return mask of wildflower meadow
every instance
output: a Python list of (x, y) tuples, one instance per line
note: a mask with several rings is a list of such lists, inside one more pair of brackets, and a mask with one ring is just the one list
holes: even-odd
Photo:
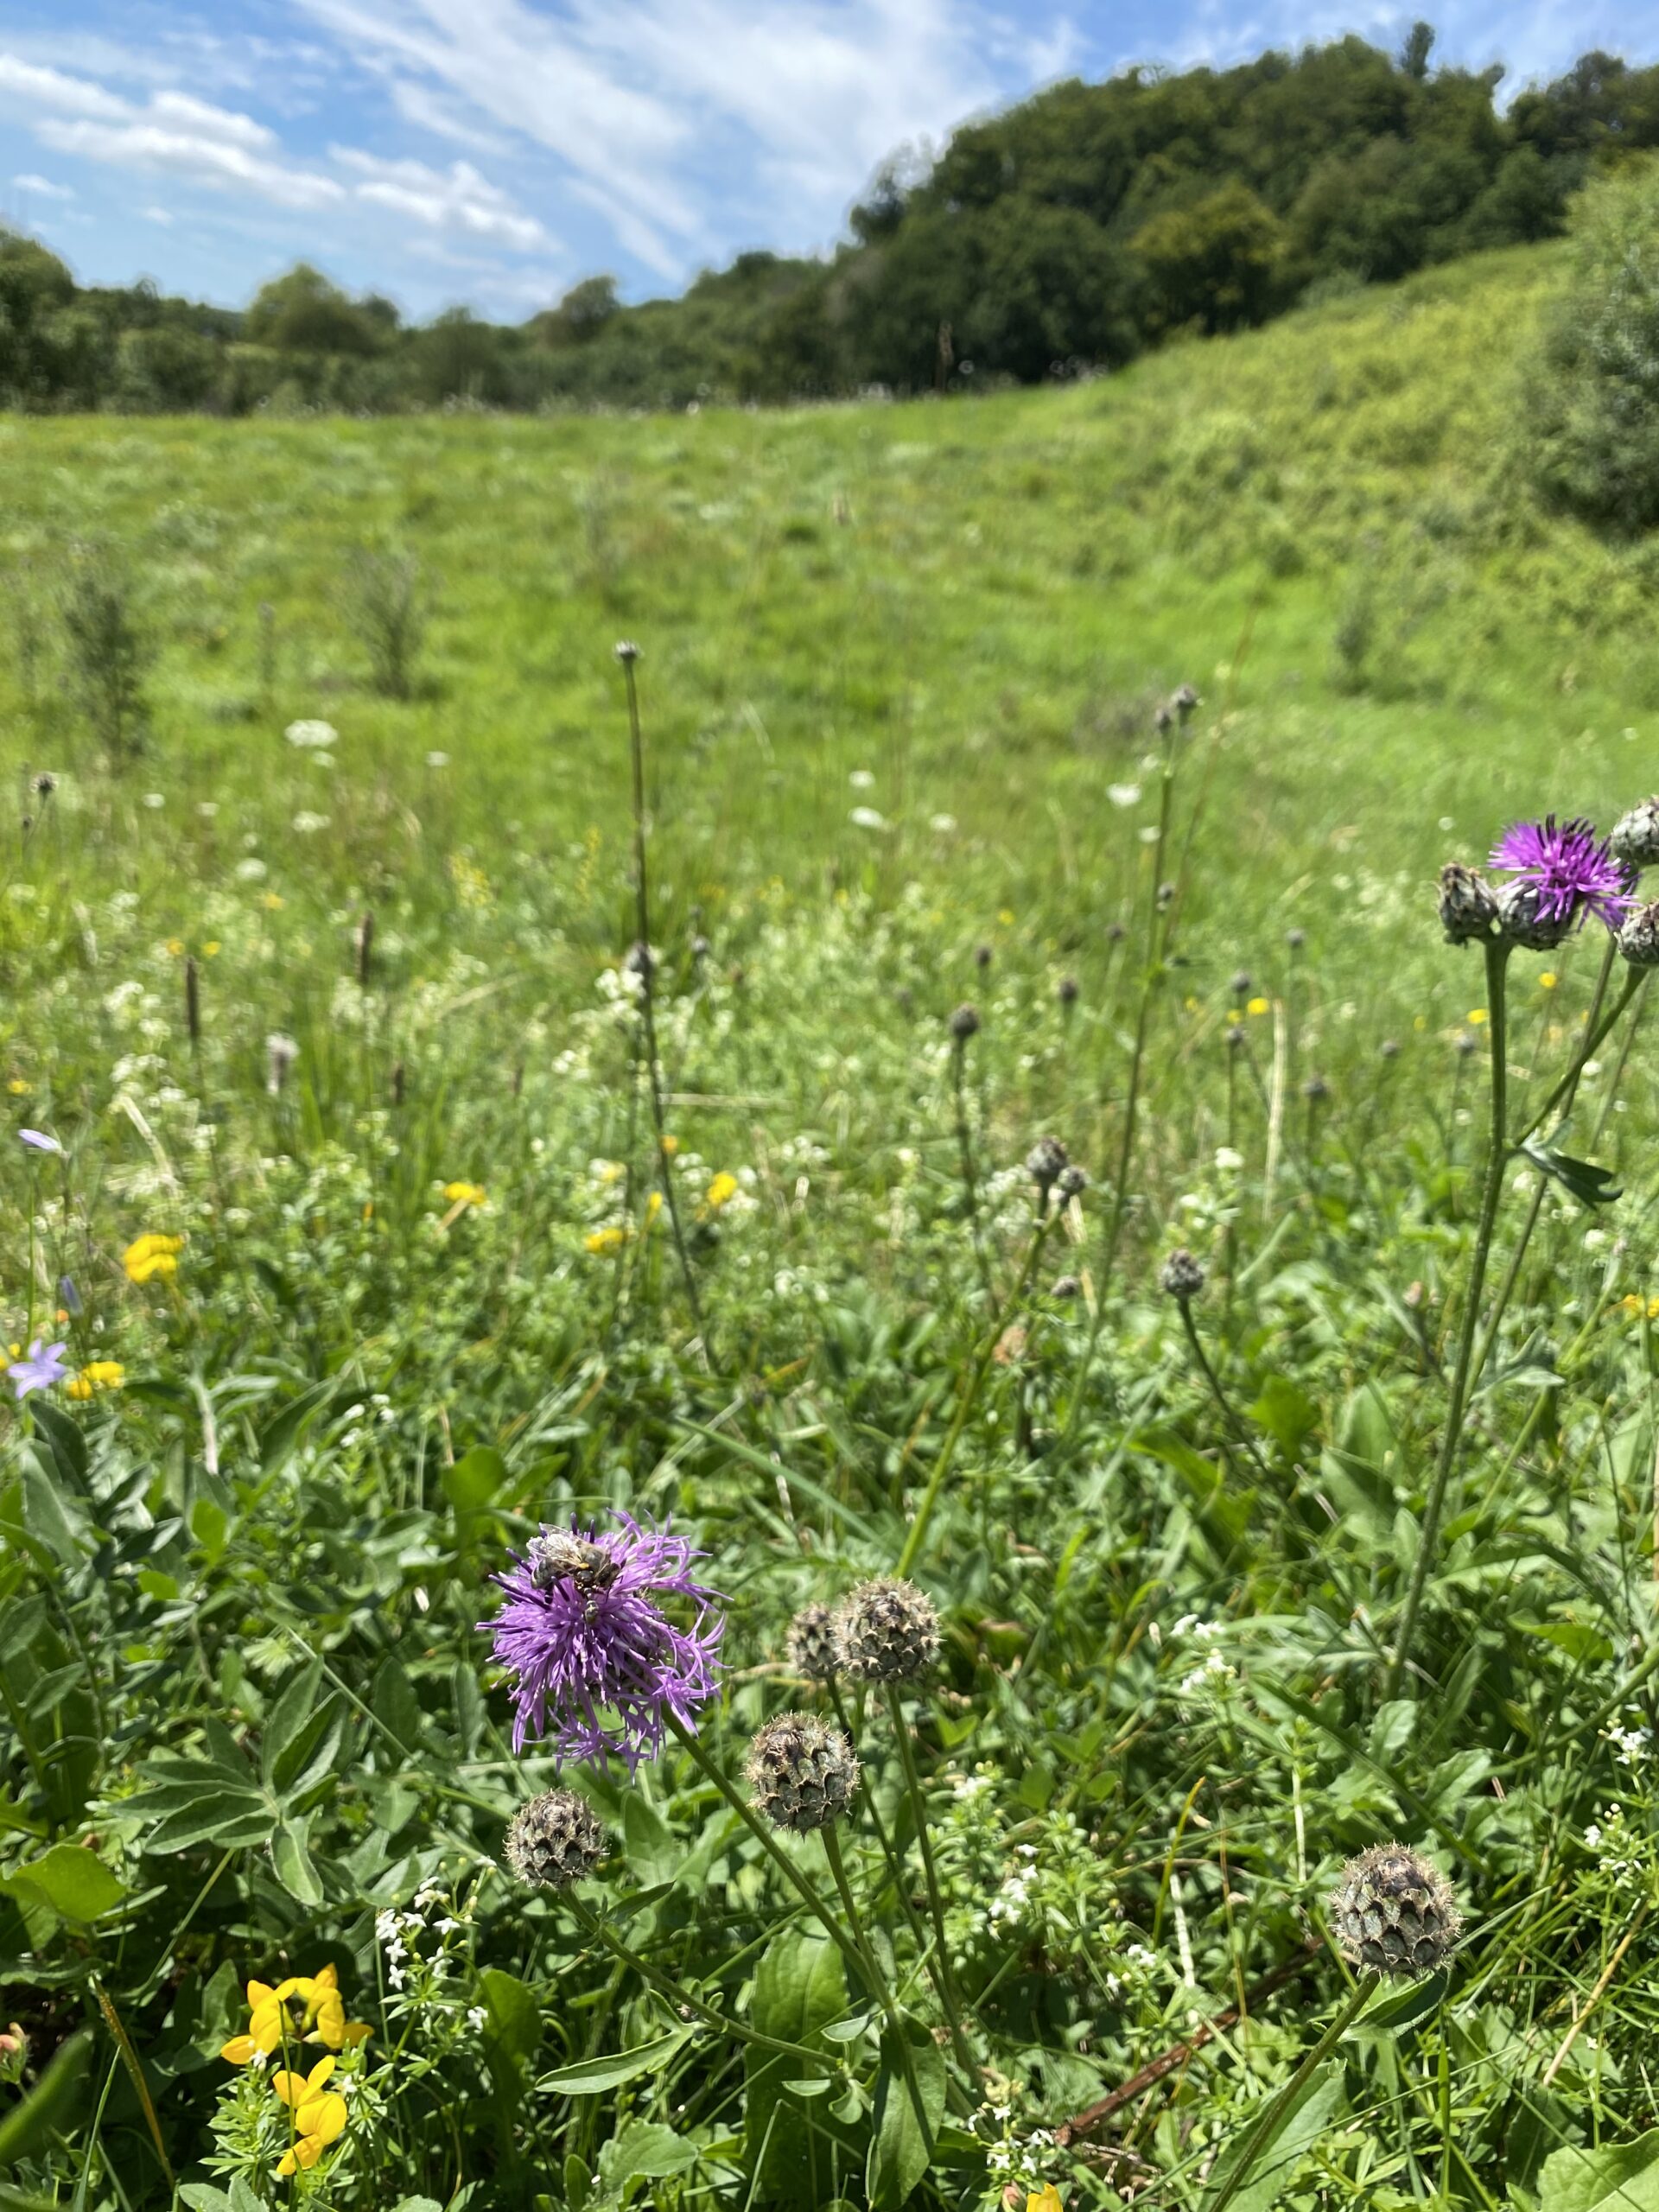
[(11, 810), (0, 830), (0, 1274), (10, 1349), (0, 1440), (0, 2208), (336, 2212), (893, 2211), (1598, 2211), (1659, 2205), (1659, 1808), (1653, 972), (1659, 963), (1659, 681), (1649, 553), (1540, 509), (1504, 455), (1508, 365), (1563, 264), (1518, 248), (1075, 385), (961, 402), (581, 420), (5, 421), (0, 709)]

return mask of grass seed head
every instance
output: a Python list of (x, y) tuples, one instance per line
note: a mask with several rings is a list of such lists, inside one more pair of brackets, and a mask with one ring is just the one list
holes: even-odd
[(758, 1811), (775, 1826), (803, 1835), (828, 1826), (845, 1813), (858, 1787), (859, 1761), (847, 1737), (812, 1715), (785, 1714), (768, 1721), (753, 1738), (746, 1769)]
[(836, 1615), (835, 1630), (841, 1672), (855, 1680), (868, 1681), (902, 1681), (913, 1679), (930, 1667), (937, 1656), (940, 1641), (938, 1615), (931, 1600), (910, 1581), (885, 1576), (865, 1582), (854, 1589)]
[(1436, 1974), (1453, 1955), (1463, 1925), (1450, 1883), (1427, 1859), (1400, 1844), (1387, 1844), (1370, 1848), (1347, 1864), (1327, 1905), (1343, 1952), (1352, 1965), (1401, 1980)]
[(588, 1802), (572, 1790), (555, 1788), (523, 1804), (508, 1826), (504, 1847), (507, 1865), (517, 1878), (528, 1886), (563, 1890), (589, 1875), (606, 1854), (608, 1843), (601, 1823)]

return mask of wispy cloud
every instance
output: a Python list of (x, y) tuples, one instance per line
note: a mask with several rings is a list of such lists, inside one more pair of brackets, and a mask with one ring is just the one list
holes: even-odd
[(413, 159), (385, 160), (359, 149), (335, 148), (334, 159), (359, 178), (354, 188), (358, 199), (394, 210), (435, 229), (454, 229), (525, 250), (550, 244), (549, 234), (539, 220), (524, 213), (509, 194), (488, 181), (466, 161), (456, 161), (448, 171), (440, 171)]
[(78, 197), (73, 188), (55, 182), (38, 175), (26, 173), (15, 175), (11, 181), (13, 187), (35, 197), (60, 202), (72, 202)]

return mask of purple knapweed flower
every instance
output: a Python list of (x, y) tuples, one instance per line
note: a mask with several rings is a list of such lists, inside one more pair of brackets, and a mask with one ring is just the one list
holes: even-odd
[(59, 1141), (48, 1134), (30, 1128), (22, 1128), (18, 1132), (21, 1142), (29, 1149), (55, 1154), (60, 1154), (63, 1149)]
[[(495, 1659), (512, 1674), (514, 1751), (531, 1740), (553, 1740), (558, 1758), (603, 1763), (620, 1758), (630, 1771), (660, 1752), (669, 1718), (690, 1726), (698, 1707), (715, 1694), (723, 1620), (712, 1611), (716, 1594), (694, 1580), (689, 1567), (699, 1553), (668, 1528), (643, 1527), (619, 1509), (620, 1528), (594, 1533), (544, 1527), (508, 1572), (490, 1578), (508, 1593), (500, 1612), (478, 1626), (493, 1636)], [(689, 1627), (678, 1626), (663, 1612), (661, 1599), (686, 1599), (693, 1613)]]
[(37, 1338), (30, 1345), (28, 1357), (16, 1360), (6, 1369), (19, 1402), (33, 1390), (48, 1389), (65, 1378), (69, 1370), (61, 1356), (67, 1348), (64, 1341), (43, 1347), (42, 1339)]
[(1617, 929), (1631, 905), (1633, 871), (1612, 856), (1608, 842), (1598, 838), (1593, 824), (1581, 817), (1559, 823), (1553, 814), (1541, 823), (1524, 822), (1511, 825), (1493, 849), (1489, 865), (1507, 872), (1531, 887), (1536, 918), (1545, 924), (1579, 925), (1586, 912), (1593, 913), (1611, 929)]

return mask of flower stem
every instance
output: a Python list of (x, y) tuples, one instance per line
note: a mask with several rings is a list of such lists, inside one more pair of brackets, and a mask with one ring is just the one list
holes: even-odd
[(782, 1849), (771, 1832), (705, 1751), (700, 1740), (672, 1713), (667, 1715), (668, 1726), (709, 1781), (760, 1841), (763, 1848), (836, 1944), (846, 1959), (861, 1976), (864, 1968), (858, 1948), (837, 1919), (817, 1888)]
[(1183, 1326), (1193, 1354), (1219, 1409), (1262, 1481), (1272, 1486), (1268, 1470), (1230, 1401), (1203, 1346), (1187, 1298), (1178, 1300)]
[(1204, 2212), (1224, 2212), (1240, 2191), (1252, 2171), (1273, 2145), (1287, 2123), (1307, 2082), (1346, 2031), (1377, 1985), (1378, 1976), (1374, 1973), (1362, 1976), (1325, 2031), (1267, 2110), (1249, 2132), (1238, 2161), (1217, 2195), (1205, 2204)]
[(647, 1076), (657, 1144), (657, 1171), (663, 1190), (681, 1274), (705, 1363), (713, 1368), (714, 1355), (683, 1233), (669, 1155), (664, 1141), (667, 1133), (655, 1022), (653, 958), (651, 948), (643, 739), (633, 659), (631, 655), (622, 659), (629, 715), (632, 806), (632, 828), (638, 944)]
[(912, 1806), (930, 1911), (935, 1933), (937, 1966), (934, 1977), (957, 2061), (975, 2079), (976, 2073), (974, 2058), (964, 2032), (945, 1932), (943, 1901), (931, 1847), (928, 1814), (899, 1685), (890, 1681), (884, 1686), (903, 1770)]
[(979, 1273), (989, 1306), (995, 1306), (995, 1289), (984, 1243), (965, 1094), (965, 1066), (966, 1040), (958, 1037), (952, 1042), (951, 1071), (956, 1127), (962, 1175), (969, 1215), (971, 1241)]
[(716, 2031), (746, 2044), (798, 2061), (834, 2063), (825, 2053), (814, 2051), (805, 2045), (768, 2037), (724, 2014), (695, 1997), (625, 1943), (571, 1891), (565, 1891), (563, 1900), (589, 1936), (604, 1943), (617, 1959), (675, 2005), (690, 2011)]
[(1427, 1499), (1416, 1558), (1402, 1618), (1386, 1680), (1385, 1699), (1395, 1697), (1407, 1667), (1433, 1556), (1445, 1498), (1456, 1459), (1465, 1413), (1485, 1274), (1510, 1150), (1506, 1132), (1507, 1095), (1506, 982), (1510, 946), (1493, 939), (1485, 945), (1491, 1058), (1491, 1119), (1484, 1185), (1440, 1449)]
[(919, 1553), (938, 1497), (1005, 1329), (1028, 1292), (1053, 1216), (1046, 1213), (1036, 1223), (1018, 1279), (1010, 1294), (997, 1311), (958, 1395), (956, 1413), (930, 1475), (894, 1571), (901, 1577), (909, 1574)]
[[(1587, 1062), (1622, 1015), (1642, 983), (1646, 971), (1632, 967), (1628, 969), (1623, 989), (1599, 1020), (1588, 1024), (1586, 1037), (1573, 1064), (1548, 1096), (1544, 1104), (1513, 1140), (1517, 1147), (1532, 1135), (1564, 1103), (1569, 1105)], [(1489, 948), (1489, 966), (1494, 953)]]
[(871, 1997), (880, 2005), (898, 2051), (906, 2088), (923, 2137), (929, 2135), (925, 2104), (914, 2069), (908, 2037), (892, 1994), (872, 1952), (845, 1872), (834, 1821), (821, 1827), (818, 1832), (835, 1885), (861, 1961), (861, 1973)]

